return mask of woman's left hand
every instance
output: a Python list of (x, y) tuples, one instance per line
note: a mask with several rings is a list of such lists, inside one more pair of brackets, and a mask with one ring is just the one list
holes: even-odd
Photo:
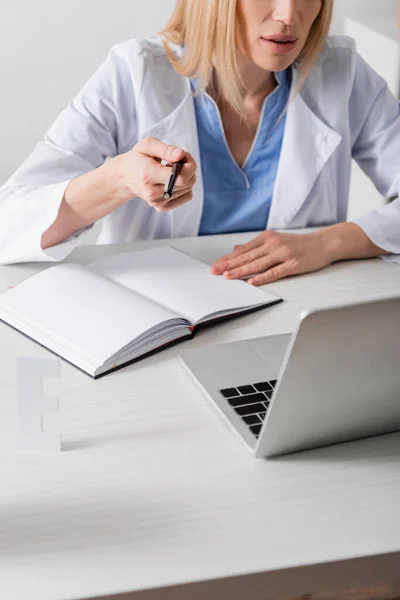
[(267, 284), (285, 277), (319, 270), (333, 262), (334, 258), (328, 247), (323, 231), (318, 231), (306, 234), (298, 234), (280, 233), (273, 231), (265, 231), (247, 244), (234, 246), (234, 251), (218, 260), (213, 264), (211, 272), (216, 275), (223, 275), (228, 279), (239, 279), (251, 277), (248, 282), (254, 285), (260, 285)]

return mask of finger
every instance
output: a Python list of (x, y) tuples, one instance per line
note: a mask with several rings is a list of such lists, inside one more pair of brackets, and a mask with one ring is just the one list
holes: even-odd
[(263, 273), (267, 270), (281, 263), (281, 262), (277, 256), (272, 254), (272, 255), (263, 256), (249, 263), (234, 269), (227, 271), (223, 274), (226, 279), (240, 279), (255, 275), (256, 274)]
[(251, 263), (260, 258), (265, 257), (266, 253), (266, 249), (262, 246), (256, 248), (253, 250), (245, 252), (242, 254), (234, 255), (232, 254), (230, 258), (226, 258), (223, 264), (223, 272), (230, 271), (237, 268), (245, 265)]
[(244, 244), (239, 244), (234, 246), (234, 251), (231, 253), (234, 257), (242, 253), (247, 252), (251, 250), (260, 246), (265, 243), (265, 233), (263, 232), (248, 242)]
[(193, 198), (193, 193), (191, 189), (190, 191), (174, 199), (167, 201), (162, 205), (154, 208), (159, 212), (164, 212), (172, 210), (192, 200)]
[(184, 195), (191, 191), (192, 191), (192, 186), (187, 186), (180, 188), (175, 189), (174, 193), (170, 199), (164, 199), (164, 186), (160, 185), (154, 186), (157, 191), (157, 195), (154, 195), (154, 198), (148, 203), (152, 206), (155, 207), (159, 205), (163, 205)]
[(183, 159), (186, 153), (182, 148), (165, 143), (154, 137), (147, 136), (140, 141), (135, 147), (136, 150), (142, 154), (169, 162), (177, 162)]
[(188, 187), (193, 187), (195, 184), (197, 180), (197, 176), (195, 172), (189, 180), (187, 184)]
[[(161, 186), (164, 188), (165, 182), (169, 179), (171, 172), (171, 167), (159, 163), (155, 160), (149, 157), (149, 159), (146, 164), (142, 179), (144, 185), (148, 185)], [(176, 187), (179, 185), (177, 180)]]
[[(144, 183), (146, 184), (165, 185), (165, 183), (169, 178), (171, 174), (171, 166), (162, 165), (155, 160), (150, 158), (146, 166), (144, 176)], [(196, 181), (196, 175), (197, 165), (191, 158), (190, 161), (182, 165), (181, 172), (176, 180), (175, 187), (178, 188), (186, 187), (190, 184), (193, 185)], [(191, 154), (187, 153), (187, 154), (190, 158)]]
[(269, 269), (265, 272), (257, 275), (247, 280), (249, 284), (257, 286), (266, 284), (271, 283), (292, 275), (296, 274), (295, 269), (291, 261), (287, 261)]
[(249, 242), (243, 245), (235, 246), (235, 249), (230, 253), (222, 257), (213, 263), (210, 271), (214, 274), (222, 274), (226, 269), (226, 264), (231, 260), (242, 254), (251, 250), (260, 247), (264, 243), (262, 238), (260, 235), (255, 238)]
[(196, 173), (197, 169), (197, 163), (189, 152), (186, 152), (184, 159), (183, 158), (184, 162), (182, 166), (181, 171), (177, 179), (176, 184), (178, 186), (187, 186), (193, 180), (192, 186), (195, 182)]

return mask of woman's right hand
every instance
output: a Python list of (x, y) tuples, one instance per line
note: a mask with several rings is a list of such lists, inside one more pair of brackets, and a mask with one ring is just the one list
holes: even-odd
[[(166, 144), (156, 138), (146, 137), (134, 146), (132, 150), (111, 160), (107, 164), (107, 169), (114, 172), (109, 174), (115, 179), (122, 188), (128, 200), (138, 196), (159, 212), (171, 210), (190, 201), (193, 197), (193, 187), (196, 181), (196, 174), (197, 166), (195, 161), (189, 153), (180, 148)], [(168, 201), (164, 197), (164, 186), (171, 173), (171, 166), (166, 166), (161, 164), (162, 159), (170, 164), (184, 160), (180, 174), (177, 179), (173, 195)]]
[[(65, 191), (56, 219), (42, 236), (41, 245), (44, 249), (59, 243), (74, 233), (108, 215), (136, 197), (141, 198), (156, 210), (160, 212), (171, 210), (191, 200), (193, 196), (192, 188), (195, 183), (197, 166), (193, 157), (182, 149), (165, 144), (154, 138), (147, 137), (137, 144), (131, 151), (113, 158), (97, 168), (70, 181)], [(168, 201), (164, 199), (164, 186), (171, 173), (171, 167), (162, 165), (162, 160), (172, 163), (185, 160), (177, 180), (174, 193)]]

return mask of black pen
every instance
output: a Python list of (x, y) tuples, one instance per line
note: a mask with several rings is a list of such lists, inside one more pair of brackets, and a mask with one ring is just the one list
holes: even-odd
[(182, 167), (184, 163), (184, 159), (173, 164), (170, 176), (168, 180), (166, 181), (164, 189), (164, 198), (168, 200), (172, 197), (177, 179), (181, 171)]

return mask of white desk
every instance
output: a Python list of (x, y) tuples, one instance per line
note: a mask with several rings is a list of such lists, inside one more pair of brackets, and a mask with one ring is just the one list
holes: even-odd
[[(61, 379), (45, 381), (45, 393), (60, 396), (60, 413), (45, 420), (45, 429), (63, 432), (64, 452), (54, 456), (16, 453), (16, 357), (52, 357), (46, 351), (2, 324), (0, 328), (0, 598), (6, 600), (65, 600), (111, 596), (118, 598), (255, 600), (351, 587), (360, 587), (393, 581), (400, 572), (400, 435), (395, 434), (268, 461), (255, 460), (219, 418), (197, 388), (179, 360), (180, 345), (96, 381), (61, 361)], [(280, 305), (206, 330), (185, 344), (193, 346), (293, 330), (301, 308), (389, 295), (400, 291), (400, 267), (377, 260), (338, 264), (321, 272), (272, 284), (269, 288), (287, 301)], [(210, 261), (229, 250), (234, 242), (231, 236), (175, 241), (177, 247)], [(44, 267), (36, 264), (0, 268), (0, 291)], [(71, 259), (82, 264), (105, 253), (152, 245), (138, 244), (115, 247), (79, 248)]]

